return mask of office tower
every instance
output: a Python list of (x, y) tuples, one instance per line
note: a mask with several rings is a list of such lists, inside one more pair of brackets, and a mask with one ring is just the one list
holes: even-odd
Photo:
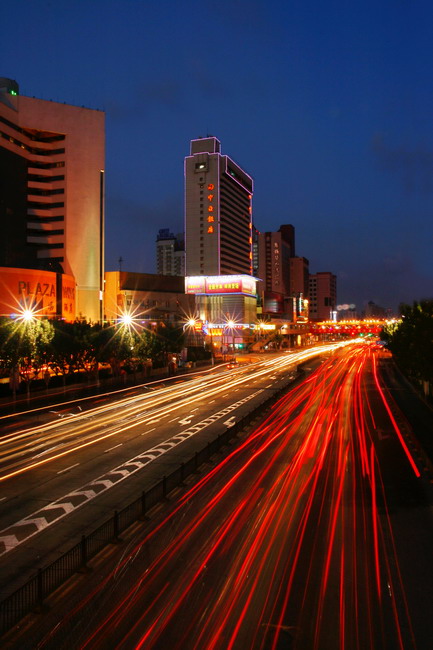
[(185, 276), (185, 251), (184, 238), (183, 234), (174, 235), (169, 229), (160, 229), (157, 236), (156, 247), (157, 274), (163, 275), (180, 276)]
[(305, 299), (309, 299), (309, 262), (307, 258), (303, 257), (292, 257), (290, 260), (290, 293), (293, 297), (301, 294)]
[(315, 274), (310, 274), (309, 285), (309, 312), (310, 320), (324, 321), (334, 319), (334, 313), (336, 309), (337, 296), (336, 287), (336, 276), (329, 272), (320, 272)]
[[(101, 320), (104, 265), (104, 155), (105, 141), (104, 126), (105, 116), (104, 112), (19, 95), (19, 85), (13, 80), (0, 78), (0, 225), (2, 233), (0, 240), (0, 264), (5, 285), (4, 293), (17, 285), (16, 301), (35, 296), (41, 283), (38, 279), (40, 274), (52, 273), (51, 310), (47, 305), (43, 313), (72, 319), (76, 317), (96, 321)], [(22, 279), (18, 278), (16, 269), (23, 269)], [(50, 283), (49, 276), (43, 275), (45, 284)]]
[(251, 177), (226, 155), (222, 155), (220, 143), (217, 138), (211, 136), (191, 141), (190, 155), (185, 158), (185, 225), (186, 247), (186, 276), (214, 276), (240, 274), (252, 275), (252, 207), (253, 181)]
[(284, 314), (287, 310), (287, 299), (291, 296), (290, 285), (290, 259), (295, 255), (295, 230), (291, 224), (281, 225), (277, 232), (265, 232), (256, 234), (257, 250), (257, 277), (263, 281), (258, 284), (258, 289), (261, 295), (263, 308), (263, 313), (276, 314)]
[(293, 306), (293, 320), (297, 322), (300, 321), (308, 321), (309, 317), (309, 261), (304, 257), (292, 257), (290, 260), (290, 294), (292, 298)]

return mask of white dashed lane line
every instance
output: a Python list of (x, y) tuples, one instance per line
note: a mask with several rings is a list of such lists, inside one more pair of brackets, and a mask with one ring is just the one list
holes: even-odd
[(81, 463), (77, 463), (75, 464), (70, 466), (64, 469), (57, 472), (57, 474), (61, 474), (66, 472), (70, 470), (75, 467), (76, 467)]
[(123, 445), (123, 443), (120, 443), (104, 451), (104, 453), (108, 453), (108, 452), (113, 450)]
[(159, 457), (215, 422), (225, 417), (241, 406), (261, 393), (261, 389), (221, 410), (209, 417), (136, 456), (88, 483), (25, 517), (19, 521), (0, 531), (0, 556), (13, 549), (34, 535), (50, 526), (72, 512), (143, 468)]
[(152, 428), (147, 430), (141, 434), (142, 436), (146, 435), (152, 431), (153, 431), (157, 428), (155, 427)]

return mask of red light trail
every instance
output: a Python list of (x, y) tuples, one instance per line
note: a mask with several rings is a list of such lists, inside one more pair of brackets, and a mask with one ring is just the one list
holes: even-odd
[(396, 427), (387, 396), (380, 383), (375, 354), (368, 345), (355, 345), (323, 363), (322, 367), (279, 400), (266, 420), (212, 470), (172, 504), (170, 513), (149, 531), (119, 563), (114, 572), (104, 578), (37, 647), (55, 647), (60, 637), (79, 639), (79, 648), (161, 648), (203, 650), (258, 648), (278, 650), (282, 647), (315, 650), (382, 648), (401, 650), (416, 647), (388, 506), (388, 497), (379, 463), (377, 421), (396, 437), (412, 471), (416, 466)]

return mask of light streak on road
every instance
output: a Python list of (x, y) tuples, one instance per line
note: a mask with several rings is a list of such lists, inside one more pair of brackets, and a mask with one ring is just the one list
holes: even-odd
[[(251, 382), (252, 376), (257, 379), (297, 365), (314, 356), (330, 353), (343, 344), (333, 344), (283, 355), (258, 363), (245, 366), (230, 372), (226, 372), (206, 376), (204, 382), (202, 374), (191, 381), (182, 382), (139, 395), (127, 396), (113, 403), (101, 405), (57, 419), (52, 422), (6, 434), (0, 438), (0, 482), (10, 479), (53, 462), (134, 429), (139, 425), (145, 426), (203, 400), (221, 396), (222, 389), (232, 391)], [(34, 451), (44, 448), (35, 456)]]
[[(376, 422), (385, 418), (390, 431), (394, 426), (384, 391), (379, 391), (374, 355), (366, 345), (353, 348), (324, 365), (279, 401), (270, 416), (219, 464), (174, 502), (168, 515), (160, 517), (144, 536), (107, 576), (39, 643), (38, 648), (55, 648), (60, 639), (73, 639), (82, 649), (129, 648), (186, 650), (269, 649), (291, 648), (314, 650), (415, 649), (416, 645), (381, 468)], [(409, 473), (410, 459), (405, 456)]]

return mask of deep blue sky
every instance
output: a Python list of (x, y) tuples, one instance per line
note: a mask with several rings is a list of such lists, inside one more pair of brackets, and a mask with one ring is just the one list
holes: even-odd
[(189, 153), (189, 140), (209, 133), (220, 138), (223, 150), (255, 178), (254, 221), (259, 230), (275, 230), (285, 222), (296, 227), (296, 253), (310, 259), (310, 272), (331, 271), (337, 274), (338, 302), (361, 306), (371, 299), (384, 307), (433, 295), (433, 3), (429, 0), (262, 0), (145, 0), (11, 0), (2, 6), (2, 37), (0, 41), (0, 75), (17, 79), (21, 94), (106, 110), (107, 230), (107, 270), (115, 270), (121, 254), (124, 270), (155, 272), (155, 238), (159, 228), (168, 227), (177, 232), (183, 229), (183, 157)]

